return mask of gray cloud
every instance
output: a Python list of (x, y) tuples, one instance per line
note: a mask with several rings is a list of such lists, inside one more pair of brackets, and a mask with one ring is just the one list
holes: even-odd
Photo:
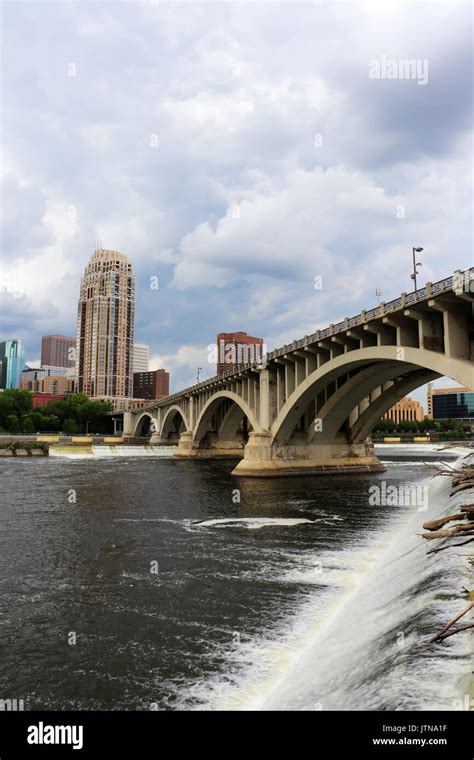
[[(40, 334), (52, 331), (74, 333), (79, 277), (96, 243), (124, 249), (134, 263), (138, 281), (137, 337), (172, 364), (175, 389), (194, 375), (194, 363), (221, 329), (245, 329), (276, 345), (374, 303), (374, 286), (382, 287), (386, 299), (409, 287), (409, 254), (413, 243), (425, 246), (423, 274), (434, 281), (455, 267), (471, 265), (472, 237), (469, 218), (472, 187), (466, 165), (470, 159), (469, 116), (472, 106), (470, 15), (468, 3), (408, 3), (393, 8), (353, 3), (249, 4), (209, 4), (21, 3), (4, 5), (2, 78), (3, 96), (2, 140), (6, 174), (2, 184), (3, 217), (0, 258), (6, 271), (17, 262), (24, 276), (26, 296), (13, 301), (0, 292), (3, 332), (25, 338), (30, 356), (37, 358)], [(421, 87), (414, 81), (372, 81), (368, 75), (369, 60), (380, 56), (428, 59), (429, 83)], [(312, 281), (317, 274), (324, 277), (324, 290), (315, 294)], [(160, 291), (150, 291), (149, 277), (160, 276)]]

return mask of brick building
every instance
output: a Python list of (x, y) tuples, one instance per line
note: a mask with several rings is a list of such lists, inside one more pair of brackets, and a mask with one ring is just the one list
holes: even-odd
[(75, 357), (76, 339), (61, 335), (50, 335), (42, 337), (41, 346), (41, 366), (53, 367), (70, 368), (75, 367)]
[(258, 337), (249, 336), (246, 332), (238, 331), (240, 332), (222, 333), (218, 334), (217, 339), (217, 359), (216, 374), (220, 374), (228, 370), (238, 370), (240, 366), (250, 362), (257, 363), (261, 361), (263, 353), (263, 339)]
[(169, 373), (162, 369), (145, 372), (138, 372), (133, 374), (133, 399), (148, 399), (153, 400), (163, 398), (169, 395)]

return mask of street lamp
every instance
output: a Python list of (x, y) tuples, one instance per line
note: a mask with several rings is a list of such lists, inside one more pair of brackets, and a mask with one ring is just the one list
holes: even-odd
[(423, 247), (412, 247), (413, 259), (413, 273), (411, 274), (411, 278), (414, 282), (414, 287), (415, 293), (417, 290), (417, 272), (418, 274), (417, 267), (423, 265), (419, 262), (416, 262), (416, 258), (415, 254), (424, 251)]
[(199, 367), (197, 370), (197, 381), (199, 384), (200, 380), (200, 373), (202, 369), (202, 368)]

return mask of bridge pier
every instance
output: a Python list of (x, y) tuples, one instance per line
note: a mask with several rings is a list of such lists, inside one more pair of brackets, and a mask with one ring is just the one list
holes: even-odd
[(149, 444), (157, 446), (169, 446), (178, 445), (178, 440), (171, 440), (168, 438), (164, 438), (158, 433), (153, 433), (150, 437)]
[(278, 477), (311, 474), (366, 472), (383, 472), (386, 468), (374, 454), (373, 444), (369, 440), (361, 444), (352, 444), (345, 441), (339, 441), (328, 444), (301, 443), (296, 445), (271, 443), (271, 433), (250, 433), (249, 441), (244, 450), (244, 457), (233, 470), (232, 475), (244, 477)]
[(195, 441), (192, 431), (188, 431), (181, 434), (177, 450), (173, 456), (183, 458), (197, 458), (201, 459), (210, 458), (242, 458), (244, 451), (244, 445), (242, 441), (237, 440), (227, 441), (207, 439), (199, 441)]

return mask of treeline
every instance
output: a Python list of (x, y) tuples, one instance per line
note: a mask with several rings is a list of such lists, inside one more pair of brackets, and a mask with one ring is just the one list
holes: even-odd
[(407, 420), (396, 423), (390, 420), (384, 419), (379, 421), (373, 428), (373, 433), (402, 433), (425, 434), (431, 433), (450, 434), (454, 435), (460, 438), (466, 437), (465, 424), (462, 420), (456, 419), (433, 420), (427, 418), (422, 421), (411, 420)]
[(84, 394), (72, 394), (64, 398), (59, 398), (33, 409), (32, 402), (32, 395), (28, 390), (8, 389), (0, 392), (0, 433), (19, 434), (29, 435), (38, 432), (61, 432), (65, 434), (88, 433), (107, 433), (112, 432), (113, 426), (111, 418), (107, 416), (107, 412), (114, 410), (111, 401), (91, 400)]

